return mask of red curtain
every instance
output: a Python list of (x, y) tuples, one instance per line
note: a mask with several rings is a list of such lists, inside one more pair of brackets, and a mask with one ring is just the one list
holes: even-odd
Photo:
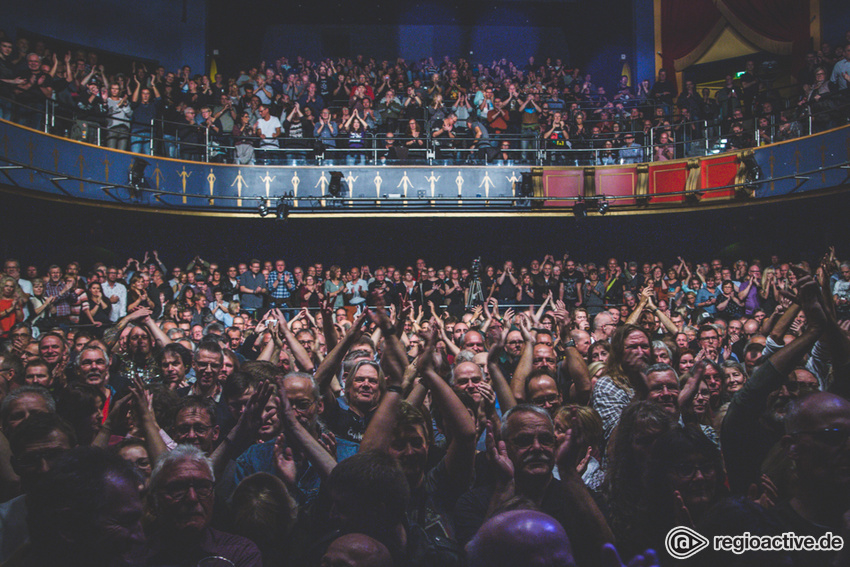
[(719, 0), (730, 13), (745, 26), (764, 37), (773, 40), (794, 43), (793, 53), (797, 55), (806, 51), (810, 45), (810, 29), (809, 0)]
[(692, 52), (706, 37), (712, 30), (720, 19), (721, 15), (714, 4), (713, 0), (661, 0), (661, 20), (662, 52), (663, 67), (667, 70), (669, 79), (675, 76), (674, 61)]
[[(809, 13), (809, 0), (716, 0), (731, 18), (730, 24), (744, 37), (756, 35), (771, 41), (793, 43), (793, 55), (795, 59), (804, 55), (810, 44)], [(661, 40), (663, 65), (670, 75), (675, 72), (674, 61), (687, 55), (700, 45), (721, 19), (726, 19), (715, 4), (715, 0), (661, 0)]]

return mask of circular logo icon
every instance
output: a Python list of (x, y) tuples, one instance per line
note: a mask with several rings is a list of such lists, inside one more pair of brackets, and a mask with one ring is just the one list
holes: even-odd
[(680, 560), (688, 559), (709, 546), (709, 540), (691, 528), (684, 526), (677, 526), (669, 531), (665, 538), (665, 547), (668, 554), (675, 559)]

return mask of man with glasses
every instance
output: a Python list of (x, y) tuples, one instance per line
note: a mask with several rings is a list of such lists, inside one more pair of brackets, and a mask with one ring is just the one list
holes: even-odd
[(203, 340), (194, 355), (192, 365), (195, 377), (195, 383), (184, 391), (178, 391), (178, 394), (198, 396), (218, 402), (221, 395), (221, 386), (219, 378), (223, 364), (223, 353), (218, 343), (210, 340)]
[(455, 523), (458, 542), (463, 544), (470, 540), (485, 521), (486, 511), (497, 509), (505, 503), (517, 497), (523, 497), (535, 503), (539, 510), (552, 516), (561, 524), (575, 546), (575, 555), (579, 565), (599, 564), (599, 551), (604, 543), (613, 541), (613, 535), (576, 469), (572, 451), (558, 451), (560, 480), (554, 478), (552, 474), (556, 458), (556, 441), (553, 421), (547, 412), (539, 407), (522, 404), (505, 413), (501, 428), (501, 441), (497, 447), (490, 430), (488, 432), (488, 452), (493, 460), (497, 471), (495, 484), (473, 489), (460, 497), (455, 510)]
[[(317, 495), (320, 484), (320, 473), (310, 461), (299, 443), (292, 423), (287, 427), (286, 409), (280, 408), (279, 413), (281, 421), (285, 428), (285, 433), (278, 438), (251, 446), (236, 459), (234, 478), (236, 485), (252, 474), (259, 472), (277, 474), (275, 451), (284, 452), (286, 448), (291, 448), (296, 471), (294, 485), (289, 487), (294, 498), (302, 505), (309, 503)], [(324, 407), (323, 401), (319, 394), (319, 388), (311, 375), (299, 372), (292, 372), (277, 380), (282, 386), (293, 415), (300, 426), (317, 444), (328, 432), (318, 418)], [(331, 458), (337, 459), (334, 453)]]
[(176, 410), (172, 435), (174, 440), (180, 445), (191, 445), (195, 447), (206, 455), (210, 455), (221, 431), (216, 422), (215, 409), (211, 399), (199, 396), (191, 395), (182, 399)]
[(723, 358), (721, 350), (721, 344), (720, 335), (716, 327), (710, 324), (704, 324), (699, 329), (698, 336), (698, 340), (700, 348), (705, 354), (707, 359), (719, 363), (723, 363)]
[[(821, 536), (827, 532), (840, 533), (846, 524), (842, 520), (850, 509), (850, 476), (847, 471), (847, 464), (850, 458), (850, 402), (839, 396), (824, 392), (817, 392), (792, 402), (785, 420), (786, 435), (781, 440), (783, 451), (793, 465), (792, 496), (788, 502), (779, 503), (775, 510), (784, 530)], [(800, 557), (802, 565), (833, 565), (834, 552), (813, 553), (807, 551), (805, 557)]]
[(150, 488), (149, 513), (155, 519), (147, 546), (147, 565), (195, 565), (206, 564), (205, 559), (242, 567), (258, 566), (262, 564), (261, 553), (252, 542), (242, 537), (218, 531), (210, 527), (215, 499), (212, 462), (197, 447), (179, 446), (163, 457), (151, 475)]

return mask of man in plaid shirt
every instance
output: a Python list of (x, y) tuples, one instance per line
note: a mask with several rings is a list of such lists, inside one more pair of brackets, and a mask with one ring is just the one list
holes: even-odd
[(54, 297), (55, 316), (60, 323), (70, 323), (71, 305), (76, 304), (78, 298), (74, 290), (72, 282), (66, 284), (62, 278), (62, 269), (57, 265), (51, 265), (48, 270), (48, 274), (49, 278), (45, 286), (45, 295), (48, 297)]
[(635, 325), (627, 324), (616, 331), (611, 340), (611, 350), (606, 368), (607, 374), (596, 381), (591, 396), (590, 405), (602, 417), (604, 437), (607, 442), (619, 421), (621, 413), (637, 395), (639, 399), (646, 399), (647, 389), (642, 373), (652, 362), (651, 340), (646, 331)]
[[(269, 290), (271, 302), (271, 308), (285, 308), (289, 307), (288, 300), (296, 288), (293, 276), (290, 272), (285, 270), (285, 260), (279, 259), (275, 263), (275, 270), (270, 272), (267, 278), (267, 289)], [(288, 320), (288, 313), (284, 311), (287, 316)]]

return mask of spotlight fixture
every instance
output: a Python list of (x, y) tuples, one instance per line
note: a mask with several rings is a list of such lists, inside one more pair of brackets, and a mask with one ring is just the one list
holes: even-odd
[(281, 200), (278, 205), (276, 209), (276, 216), (278, 220), (284, 220), (288, 217), (290, 210), (290, 206), (289, 202), (285, 200)]
[[(763, 172), (760, 166), (756, 161), (754, 153), (748, 151), (741, 160), (745, 168), (744, 182), (743, 187), (744, 191), (737, 191), (739, 196), (747, 196), (748, 192), (752, 194), (758, 189), (759, 183), (763, 178)], [(799, 175), (794, 178), (799, 180)], [(808, 179), (806, 176), (804, 180)]]
[(258, 212), (261, 217), (265, 217), (267, 216), (269, 211), (268, 207), (265, 202), (262, 202), (258, 207)]
[(599, 213), (599, 214), (604, 215), (609, 211), (610, 206), (608, 201), (603, 199), (603, 200), (599, 201), (597, 209)]
[(342, 196), (343, 189), (343, 185), (342, 183), (344, 176), (342, 172), (335, 171), (331, 171), (329, 174), (331, 179), (328, 184), (328, 191), (331, 196), (335, 198), (338, 198)]
[(585, 218), (587, 215), (587, 205), (583, 200), (579, 200), (574, 204), (573, 209), (573, 213), (576, 218)]
[(531, 172), (522, 172), (521, 175), (522, 178), (519, 187), (519, 196), (527, 198), (532, 197), (534, 193), (533, 188), (533, 176)]
[(142, 158), (134, 158), (129, 169), (129, 185), (131, 188), (131, 196), (135, 198), (138, 197), (139, 191), (143, 188), (148, 188), (150, 187), (145, 178), (145, 170), (151, 164)]

